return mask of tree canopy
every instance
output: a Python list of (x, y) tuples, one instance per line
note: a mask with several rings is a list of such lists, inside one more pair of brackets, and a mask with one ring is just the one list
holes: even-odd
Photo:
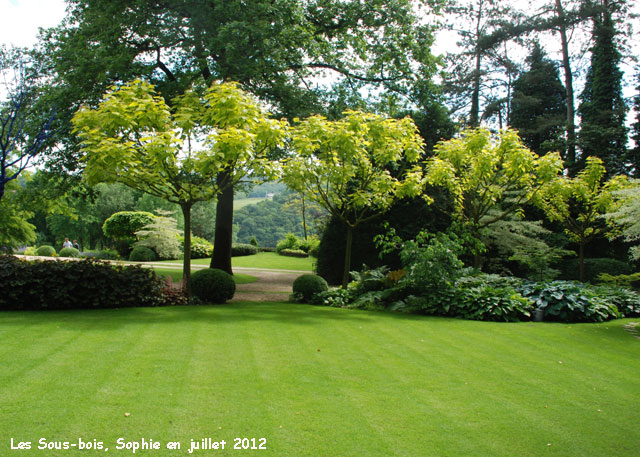
[[(194, 92), (189, 92), (174, 101), (174, 110), (170, 110), (164, 99), (156, 94), (152, 85), (140, 79), (119, 87), (113, 87), (96, 109), (86, 108), (79, 110), (74, 119), (75, 128), (87, 152), (85, 176), (89, 183), (106, 182), (120, 182), (130, 187), (180, 205), (185, 219), (185, 245), (184, 278), (188, 281), (190, 270), (190, 211), (194, 203), (212, 199), (247, 175), (274, 177), (278, 165), (267, 158), (267, 151), (281, 143), (286, 132), (286, 122), (269, 119), (257, 101), (242, 91), (233, 83), (213, 84), (201, 97)], [(222, 182), (216, 177), (224, 171), (228, 179)]]
[(321, 116), (313, 116), (300, 122), (294, 129), (292, 144), (295, 154), (287, 159), (284, 171), (283, 180), (289, 187), (304, 194), (308, 198), (316, 202), (347, 225), (347, 243), (343, 281), (345, 288), (349, 278), (352, 229), (386, 211), (395, 200), (420, 194), (423, 182), (422, 168), (417, 164), (423, 151), (423, 143), (412, 120), (408, 118), (398, 120), (351, 110), (341, 120), (331, 121)]

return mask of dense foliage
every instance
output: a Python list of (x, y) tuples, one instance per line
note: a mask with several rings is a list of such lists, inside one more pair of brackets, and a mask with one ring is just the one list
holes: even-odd
[(58, 254), (61, 257), (74, 257), (72, 258), (80, 257), (80, 252), (78, 249), (71, 247), (67, 247), (61, 249)]
[(113, 308), (141, 306), (157, 306), (169, 304), (163, 294), (164, 284), (152, 270), (136, 267), (106, 264), (89, 259), (69, 262), (55, 261), (25, 261), (9, 256), (2, 256), (0, 260), (0, 288), (3, 292), (0, 296), (0, 310), (41, 310), (92, 308)]

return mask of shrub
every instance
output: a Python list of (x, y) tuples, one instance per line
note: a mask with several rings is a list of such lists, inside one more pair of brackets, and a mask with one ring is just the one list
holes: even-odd
[(304, 251), (296, 249), (284, 249), (279, 252), (279, 255), (292, 257), (305, 258), (309, 257), (308, 253)]
[(190, 282), (190, 288), (193, 295), (205, 302), (210, 303), (223, 303), (233, 298), (235, 292), (236, 286), (232, 276), (222, 270), (216, 269), (203, 269), (195, 272), (191, 275)]
[(43, 245), (45, 246), (40, 246), (36, 251), (38, 256), (52, 257), (56, 255), (56, 251), (53, 247), (48, 245)]
[(134, 247), (146, 247), (152, 249), (161, 260), (172, 260), (181, 258), (183, 253), (183, 249), (181, 249), (180, 236), (180, 232), (177, 228), (176, 220), (167, 216), (162, 215), (155, 217), (152, 223), (146, 225), (135, 233), (139, 240), (134, 243)]
[(232, 245), (232, 257), (254, 255), (258, 253), (258, 248), (250, 244), (236, 243)]
[(284, 239), (279, 241), (276, 246), (276, 252), (279, 253), (283, 250), (288, 249), (286, 250), (290, 250), (299, 249), (300, 241), (296, 235), (292, 233), (286, 234)]
[(104, 233), (107, 237), (119, 240), (123, 240), (131, 243), (136, 241), (135, 232), (150, 224), (154, 221), (155, 217), (152, 213), (147, 212), (121, 211), (113, 214), (105, 221), (102, 228)]
[(37, 255), (37, 251), (35, 247), (28, 247), (24, 250), (23, 255), (29, 256), (33, 256)]
[(545, 319), (567, 322), (600, 322), (619, 317), (619, 312), (615, 305), (598, 294), (591, 288), (585, 284), (573, 281), (558, 281), (535, 283), (523, 283), (521, 290), (522, 295), (533, 300), (535, 306), (544, 310)]
[(145, 247), (135, 247), (130, 254), (129, 259), (131, 261), (142, 262), (155, 261), (157, 257), (155, 253), (152, 249)]
[(312, 301), (313, 297), (317, 294), (324, 292), (328, 290), (328, 285), (325, 279), (320, 276), (312, 274), (305, 274), (298, 277), (293, 284), (293, 300), (308, 303)]
[(254, 246), (259, 247), (259, 244), (256, 237), (254, 236), (253, 235), (248, 243)]
[(622, 314), (623, 317), (635, 317), (640, 316), (640, 293), (637, 292), (624, 287), (608, 285), (594, 287), (593, 289), (600, 298), (617, 307), (618, 311)]
[(80, 257), (80, 253), (78, 249), (72, 247), (68, 247), (60, 250), (58, 254), (61, 257), (68, 257), (75, 258)]
[(142, 306), (157, 306), (163, 303), (163, 281), (158, 278), (152, 270), (134, 266), (113, 265), (90, 259), (70, 262), (58, 261), (25, 261), (14, 257), (4, 256), (0, 258), (0, 288), (3, 292), (0, 296), (0, 310), (34, 310), (125, 307)]
[(534, 309), (532, 301), (524, 297), (517, 291), (515, 286), (521, 285), (519, 280), (495, 275), (466, 276), (459, 279), (456, 284), (456, 293), (449, 313), (455, 317), (472, 320), (516, 322), (524, 319), (529, 319)]
[[(191, 259), (198, 259), (211, 257), (213, 250), (213, 245), (207, 240), (203, 238), (195, 236), (191, 236)], [(184, 237), (181, 237), (182, 248), (184, 251)]]

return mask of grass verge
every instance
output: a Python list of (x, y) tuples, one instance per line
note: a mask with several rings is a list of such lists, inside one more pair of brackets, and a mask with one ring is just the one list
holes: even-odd
[[(145, 456), (303, 456), (413, 457), (588, 456), (629, 457), (640, 449), (640, 372), (638, 366), (640, 342), (622, 328), (629, 319), (602, 324), (490, 323), (366, 312), (280, 303), (243, 303), (218, 306), (50, 312), (7, 312), (0, 314), (0, 406), (1, 454), (27, 457), (124, 456), (132, 452), (114, 449), (119, 437), (127, 441), (153, 440), (161, 443), (161, 450), (136, 453)], [(90, 453), (76, 449), (48, 452), (35, 449), (40, 438), (53, 441), (101, 440), (110, 451)], [(188, 452), (190, 441), (209, 437), (227, 442), (225, 450)], [(264, 438), (268, 449), (257, 452), (232, 449), (235, 438)], [(10, 451), (10, 440), (32, 442), (32, 450)], [(182, 443), (180, 452), (164, 448), (169, 440)]]
[[(232, 258), (232, 267), (284, 270), (313, 271), (313, 266), (316, 260), (312, 257), (304, 258), (298, 258), (281, 256), (274, 252), (261, 252), (255, 255), (235, 257)], [(191, 264), (198, 265), (210, 265), (210, 259), (194, 259)], [(176, 261), (161, 261), (156, 263), (161, 264), (165, 263), (178, 264)]]
[[(174, 282), (178, 282), (182, 281), (183, 274), (182, 270), (172, 268), (168, 268), (154, 267), (154, 271), (160, 276), (165, 277), (170, 276)], [(251, 283), (257, 281), (257, 278), (248, 274), (234, 273), (233, 277), (236, 284), (246, 284)], [(192, 270), (192, 274), (195, 270)]]

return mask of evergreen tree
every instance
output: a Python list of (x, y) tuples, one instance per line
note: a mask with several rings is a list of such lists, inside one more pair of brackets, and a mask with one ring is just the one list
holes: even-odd
[(622, 93), (622, 72), (619, 67), (621, 57), (616, 41), (616, 29), (612, 19), (608, 4), (605, 0), (600, 14), (594, 16), (593, 43), (591, 50), (591, 66), (588, 72), (585, 87), (582, 93), (579, 111), (582, 121), (579, 137), (579, 145), (582, 150), (582, 161), (591, 156), (596, 156), (602, 159), (608, 173), (613, 175), (623, 173), (626, 168), (625, 160), (626, 156), (627, 130), (625, 123), (626, 106)]
[(525, 72), (515, 81), (510, 114), (511, 126), (517, 129), (524, 143), (537, 154), (542, 155), (550, 151), (565, 151), (564, 136), (566, 120), (566, 93), (561, 81), (556, 64), (548, 58), (539, 43), (535, 43), (530, 55), (526, 58), (530, 69)]

